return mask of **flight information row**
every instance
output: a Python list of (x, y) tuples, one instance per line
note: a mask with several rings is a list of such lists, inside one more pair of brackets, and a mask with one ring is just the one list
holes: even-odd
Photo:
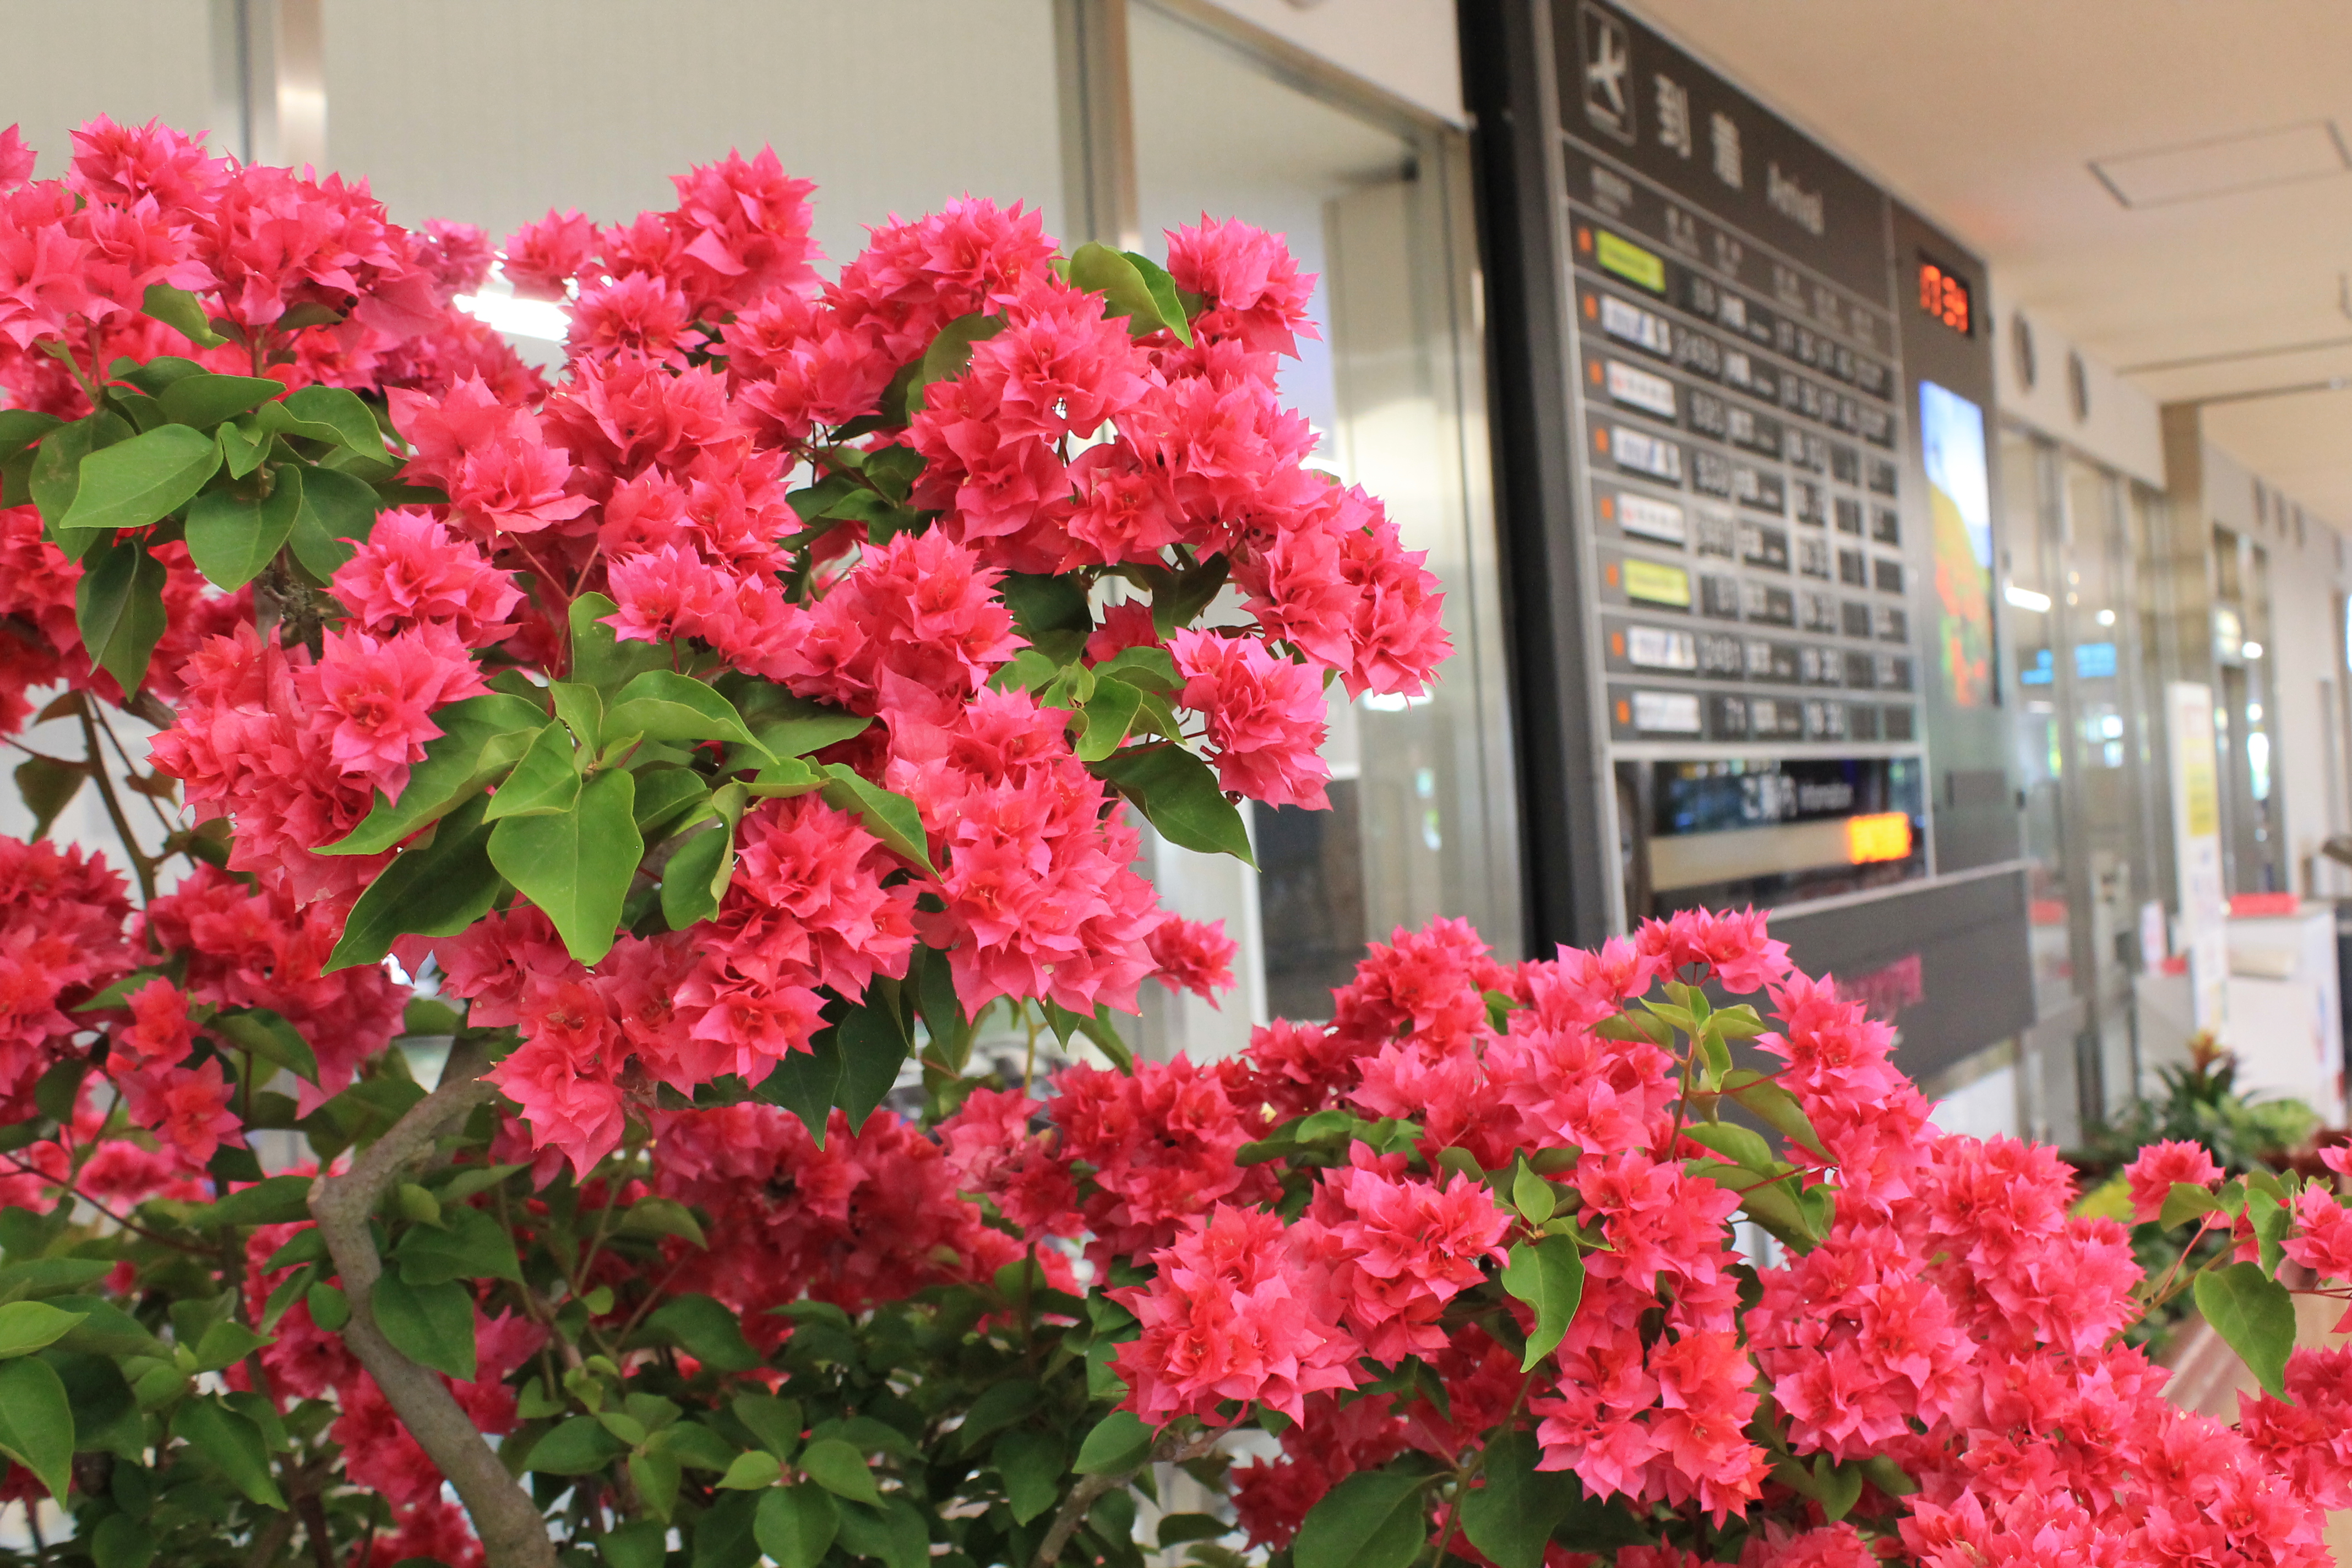
[(1605, 668), (1615, 673), (1637, 673), (1859, 690), (1913, 690), (1915, 665), (1909, 654), (1799, 643), (1705, 629), (1692, 629), (1611, 617), (1604, 624), (1603, 649)]
[(1607, 691), (1612, 737), (1618, 740), (1741, 742), (1750, 741), (1910, 742), (1916, 739), (1916, 710), (1908, 703), (1885, 704), (1822, 698), (1788, 698), (1613, 685)]
[[(1890, 450), (1895, 446), (1898, 428), (1893, 410), (1775, 366), (1739, 349), (1727, 349), (1714, 338), (1588, 282), (1580, 289), (1584, 315), (1608, 340), (1822, 426)], [(1805, 431), (1780, 430), (1776, 455), (1804, 467), (1819, 469), (1828, 465), (1822, 438)]]
[[(1613, 486), (1599, 487), (1595, 508), (1601, 535), (1618, 534), (1645, 542), (1693, 548), (1697, 553), (1772, 572), (1797, 575), (1900, 595), (1906, 591), (1909, 567), (1898, 555), (1877, 554), (1818, 533), (1768, 523), (1719, 506), (1702, 503), (1695, 507)], [(1882, 528), (1874, 529), (1873, 542), (1899, 545), (1899, 525), (1890, 510)]]
[[(1895, 399), (1895, 377), (1890, 364), (1799, 320), (1783, 306), (1768, 305), (1760, 298), (1710, 277), (1695, 266), (1664, 254), (1616, 229), (1578, 216), (1575, 261), (1580, 268), (1605, 274), (1723, 332), (1729, 344), (1746, 344), (1769, 351), (1886, 403)], [(1781, 287), (1799, 280), (1791, 269), (1774, 268)], [(1840, 311), (1840, 323), (1850, 331), (1854, 319)]]
[(1691, 569), (1603, 546), (1601, 556), (1600, 596), (1604, 605), (1638, 605), (1697, 614), (1703, 617), (1888, 643), (1907, 643), (1911, 637), (1906, 607), (1899, 604), (1843, 598), (1824, 590), (1786, 587), (1751, 576)]

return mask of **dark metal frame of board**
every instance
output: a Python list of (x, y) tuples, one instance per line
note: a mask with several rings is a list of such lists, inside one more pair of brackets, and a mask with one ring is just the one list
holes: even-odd
[[(2023, 871), (2000, 684), (1993, 372), (1984, 267), (1962, 247), (1622, 8), (1601, 0), (1462, 0), (1465, 92), (1474, 119), (1528, 870), (1530, 951), (1596, 942), (1645, 916), (1687, 907), (1777, 906), (1773, 928), (1808, 970), (1832, 972), (1901, 1029), (1905, 1065), (1922, 1077), (2017, 1032), (2032, 1018)], [(1963, 293), (1937, 317), (1912, 294), (1924, 264)], [(1922, 411), (1933, 421), (1939, 487), (1929, 483)]]

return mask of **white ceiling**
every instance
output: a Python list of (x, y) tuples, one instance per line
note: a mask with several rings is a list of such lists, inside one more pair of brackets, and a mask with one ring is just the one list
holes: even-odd
[[(2163, 175), (2129, 154), (2331, 122), (2352, 145), (2352, 5), (2340, 0), (1637, 0), (1643, 12), (1703, 59), (1898, 192), (1989, 258), (2002, 299), (2027, 308), (2164, 402), (2344, 381), (2344, 387), (2211, 404), (2207, 433), (2257, 472), (2326, 518), (2352, 521), (2352, 318), (2342, 279), (2352, 270), (2352, 169), (2221, 195), (2127, 209), (2090, 164)], [(2170, 172), (2185, 189), (2204, 185), (2216, 161), (2277, 174), (2325, 167), (2308, 129), (2290, 138), (2202, 152)], [(2247, 351), (2326, 344), (2250, 358)]]

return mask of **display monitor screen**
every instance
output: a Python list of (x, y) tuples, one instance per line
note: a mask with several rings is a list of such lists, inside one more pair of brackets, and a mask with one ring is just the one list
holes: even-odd
[(1923, 381), (1919, 385), (1921, 451), (1928, 485), (1938, 618), (1938, 660), (1949, 698), (1958, 707), (1984, 706), (1992, 700), (1992, 530), (1984, 415), (1979, 405), (1935, 383)]

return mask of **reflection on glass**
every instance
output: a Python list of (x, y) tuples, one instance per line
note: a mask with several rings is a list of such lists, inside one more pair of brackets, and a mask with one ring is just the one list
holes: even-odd
[(1456, 303), (1458, 226), (1448, 205), (1445, 149), (1429, 132), (1375, 122), (1279, 79), (1223, 39), (1144, 5), (1129, 15), (1141, 248), (1156, 253), (1163, 229), (1231, 216), (1280, 234), (1317, 285), (1309, 308), (1325, 328), (1281, 368), (1280, 390), (1317, 432), (1316, 466), (1381, 498), (1408, 549), (1424, 550), (1446, 593), (1444, 617), (1456, 651), (1426, 697), (1329, 697), (1330, 812), (1256, 807), (1251, 816), (1260, 871), (1217, 876), (1167, 844), (1153, 846), (1153, 873), (1174, 908), (1191, 918), (1222, 918), (1244, 949), (1234, 967), (1244, 986), (1217, 1011), (1189, 996), (1159, 1002), (1153, 1045), (1210, 1058), (1241, 1048), (1254, 1018), (1328, 1016), (1332, 988), (1349, 979), (1366, 942), (1440, 914), (1465, 915), (1507, 956), (1516, 956), (1518, 915), (1507, 711), (1491, 618), (1497, 597), (1487, 519), (1471, 495), (1466, 444), (1475, 434), (1460, 389), (1477, 383), (1473, 327)]

